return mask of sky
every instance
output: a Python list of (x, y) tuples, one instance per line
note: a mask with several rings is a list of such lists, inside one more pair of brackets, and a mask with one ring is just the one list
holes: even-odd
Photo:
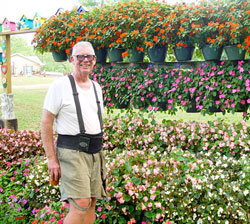
[[(71, 10), (75, 7), (79, 7), (80, 5), (77, 0), (0, 0), (0, 19), (1, 23), (6, 18), (11, 21), (18, 22), (24, 14), (27, 17), (32, 20), (36, 12), (38, 13), (43, 17), (48, 18), (56, 13), (56, 11), (60, 8), (64, 8), (64, 10)], [(30, 44), (34, 34), (20, 34), (22, 35), (18, 35), (18, 37), (22, 37), (23, 38)]]

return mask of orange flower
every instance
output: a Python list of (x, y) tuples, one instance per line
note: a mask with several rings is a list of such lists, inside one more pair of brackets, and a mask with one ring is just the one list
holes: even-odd
[(180, 32), (184, 31), (186, 29), (183, 27), (181, 27), (179, 28)]
[(122, 33), (120, 36), (120, 38), (122, 38), (126, 36), (128, 34), (126, 33)]
[(155, 36), (153, 38), (153, 42), (154, 40), (157, 44), (158, 41), (158, 37), (156, 36)]
[(133, 31), (132, 34), (133, 35), (140, 33), (139, 32), (138, 28), (137, 30)]
[(66, 49), (65, 51), (69, 56), (70, 54), (70, 49)]
[(215, 43), (215, 39), (211, 39), (211, 43)]
[(122, 53), (122, 57), (125, 58), (123, 57), (128, 57), (128, 51), (126, 51)]

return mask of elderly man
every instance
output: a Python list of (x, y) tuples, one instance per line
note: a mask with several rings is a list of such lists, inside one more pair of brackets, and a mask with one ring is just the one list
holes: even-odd
[[(90, 42), (79, 42), (73, 47), (71, 61), (74, 67), (73, 73), (67, 76), (57, 79), (50, 87), (45, 98), (41, 125), (42, 139), (48, 161), (48, 167), (50, 178), (54, 181), (58, 181), (61, 177), (61, 201), (68, 201), (70, 205), (70, 209), (64, 221), (65, 224), (94, 224), (96, 199), (105, 196), (104, 181), (105, 170), (104, 157), (102, 150), (102, 136), (103, 132), (102, 127), (103, 100), (101, 88), (98, 83), (91, 81), (89, 76), (96, 62), (96, 58), (94, 50)], [(54, 145), (53, 136), (53, 127), (54, 119), (56, 122), (56, 130), (58, 134), (57, 146)]]

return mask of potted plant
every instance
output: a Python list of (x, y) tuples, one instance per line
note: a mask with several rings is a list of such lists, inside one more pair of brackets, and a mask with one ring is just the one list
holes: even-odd
[(41, 53), (48, 52), (52, 52), (53, 58), (54, 56), (55, 61), (63, 61), (67, 60), (67, 55), (71, 55), (71, 49), (75, 43), (83, 39), (86, 31), (86, 24), (83, 19), (83, 16), (78, 14), (76, 10), (66, 11), (61, 14), (50, 17), (42, 26), (37, 29), (36, 33), (32, 42), (34, 44), (34, 48)]
[(174, 52), (177, 60), (180, 61), (184, 61), (191, 60), (193, 55), (194, 47), (196, 40), (195, 23), (197, 14), (195, 5), (193, 4), (176, 4), (171, 11), (170, 15), (169, 15), (171, 27), (170, 36), (170, 45), (173, 46)]
[(106, 34), (108, 28), (105, 24), (105, 18), (104, 16), (106, 9), (107, 11), (106, 7), (102, 7), (104, 8), (96, 8), (89, 12), (88, 15), (87, 19), (89, 24), (89, 31), (86, 36), (86, 39), (90, 42), (91, 42), (94, 48), (96, 56), (97, 56), (96, 61), (98, 63), (105, 63), (107, 58), (107, 54), (108, 44), (104, 37), (105, 37), (105, 32)]
[(149, 58), (151, 62), (164, 62), (167, 51), (167, 46), (169, 42), (169, 36), (171, 25), (170, 27), (169, 15), (171, 10), (173, 6), (166, 5), (162, 5), (158, 3), (151, 3), (151, 5), (148, 5), (147, 12), (147, 16), (144, 18), (147, 20), (146, 24), (143, 29), (143, 35), (145, 38), (144, 44), (149, 49), (147, 50)]
[(220, 33), (224, 38), (224, 43), (226, 46), (224, 47), (228, 60), (242, 60), (245, 58), (246, 48), (246, 44), (244, 48), (244, 44), (245, 40), (250, 33), (249, 28), (249, 1), (245, 1), (241, 2), (241, 1), (234, 0), (229, 2), (224, 6), (227, 13), (222, 14), (222, 17), (224, 14), (224, 18), (225, 22), (224, 24), (225, 25), (220, 28)]
[(222, 4), (217, 0), (216, 0), (212, 2), (203, 1), (200, 3), (199, 10), (199, 14), (197, 22), (193, 25), (195, 30), (196, 36), (196, 43), (197, 45), (202, 51), (203, 56), (206, 61), (213, 60), (220, 60), (223, 49), (223, 37), (219, 36), (219, 32), (220, 28), (224, 24), (221, 18), (221, 14), (223, 13), (222, 6)]

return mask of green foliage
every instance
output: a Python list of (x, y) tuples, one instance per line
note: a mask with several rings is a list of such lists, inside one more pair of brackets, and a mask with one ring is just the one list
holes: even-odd
[(242, 112), (243, 118), (249, 119), (249, 113), (246, 113), (250, 103), (249, 93), (250, 91), (250, 67), (249, 63), (242, 61), (236, 62), (226, 61), (222, 61), (221, 64), (210, 62), (200, 67), (189, 69), (167, 69), (163, 67), (142, 69), (132, 65), (126, 68), (97, 66), (92, 74), (94, 80), (97, 80), (103, 88), (104, 102), (108, 109), (118, 108), (139, 109), (146, 111), (165, 111), (172, 115), (176, 113), (180, 107), (187, 111), (192, 110), (191, 112), (199, 112), (204, 115), (216, 112), (213, 108), (224, 113), (229, 113)]
[(20, 37), (15, 36), (11, 36), (11, 54), (18, 53), (20, 53), (24, 55), (34, 55), (34, 52), (33, 47), (28, 44), (26, 40)]

